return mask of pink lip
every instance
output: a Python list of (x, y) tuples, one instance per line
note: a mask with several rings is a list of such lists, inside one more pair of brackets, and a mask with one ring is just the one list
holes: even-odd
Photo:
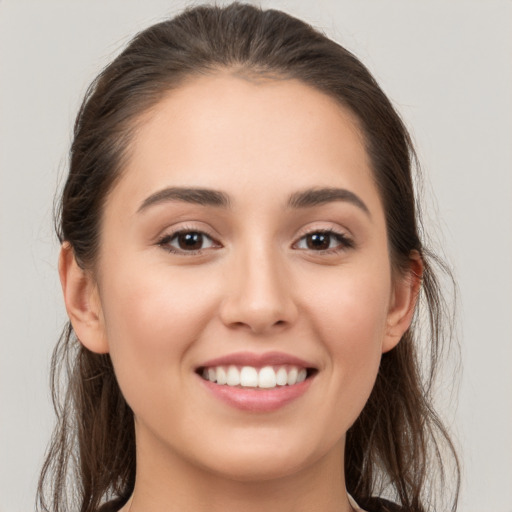
[(210, 392), (217, 398), (229, 405), (244, 411), (261, 412), (271, 412), (277, 410), (298, 398), (304, 394), (310, 386), (314, 376), (308, 378), (301, 383), (290, 386), (281, 386), (271, 389), (259, 389), (234, 387), (226, 385), (221, 385), (205, 380), (198, 376), (204, 386)]
[(262, 354), (258, 354), (247, 352), (238, 352), (206, 361), (198, 367), (205, 368), (203, 367), (226, 366), (232, 365), (239, 366), (252, 366), (258, 368), (266, 366), (292, 365), (304, 368), (314, 368), (314, 365), (302, 359), (285, 353), (277, 352), (267, 352)]
[[(204, 379), (198, 375), (203, 386), (218, 399), (231, 406), (244, 411), (259, 412), (273, 412), (302, 396), (309, 388), (316, 375), (309, 376), (304, 382), (289, 386), (280, 386), (270, 389), (260, 389), (236, 387), (225, 385), (219, 385)], [(303, 368), (315, 368), (312, 364), (300, 358), (279, 352), (268, 352), (261, 354), (257, 354), (246, 352), (239, 352), (209, 360), (201, 364), (198, 368), (221, 366), (252, 366), (258, 368), (266, 366), (281, 366), (288, 365)]]

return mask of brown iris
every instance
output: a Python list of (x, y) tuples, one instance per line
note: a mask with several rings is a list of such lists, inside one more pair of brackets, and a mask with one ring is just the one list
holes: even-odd
[(331, 240), (331, 233), (323, 233), (319, 232), (317, 233), (309, 234), (306, 238), (306, 242), (308, 249), (317, 250), (325, 250), (329, 248)]
[(198, 250), (202, 248), (203, 242), (203, 234), (198, 232), (185, 232), (179, 234), (176, 236), (179, 248), (183, 250)]

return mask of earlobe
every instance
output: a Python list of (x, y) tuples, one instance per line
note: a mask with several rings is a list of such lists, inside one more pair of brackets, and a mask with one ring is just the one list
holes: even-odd
[(61, 248), (59, 259), (59, 274), (67, 313), (77, 337), (82, 344), (91, 351), (98, 353), (108, 353), (108, 344), (106, 340), (102, 311), (97, 286), (91, 274), (79, 266), (76, 260), (73, 249), (69, 243), (65, 242)]
[(411, 325), (422, 282), (423, 268), (423, 261), (418, 251), (412, 251), (410, 258), (410, 266), (405, 275), (397, 277), (395, 281), (387, 319), (386, 334), (383, 342), (382, 349), (383, 353), (390, 351), (397, 345), (404, 334)]

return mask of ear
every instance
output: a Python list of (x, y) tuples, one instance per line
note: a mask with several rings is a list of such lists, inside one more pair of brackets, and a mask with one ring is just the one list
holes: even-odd
[(93, 352), (100, 353), (107, 353), (108, 349), (100, 300), (97, 286), (91, 273), (81, 268), (77, 262), (71, 245), (65, 241), (61, 248), (59, 259), (59, 272), (67, 313), (77, 337), (84, 346)]
[(393, 287), (387, 319), (386, 333), (382, 348), (383, 353), (389, 351), (395, 347), (410, 326), (412, 321), (421, 286), (423, 271), (423, 262), (417, 250), (411, 252), (410, 259), (409, 268), (406, 273), (395, 277)]

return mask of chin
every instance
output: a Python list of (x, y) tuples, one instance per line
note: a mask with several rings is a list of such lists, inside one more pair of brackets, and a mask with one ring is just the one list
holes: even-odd
[(210, 453), (209, 460), (203, 459), (202, 464), (204, 468), (220, 477), (239, 482), (258, 482), (282, 479), (296, 474), (312, 466), (328, 452), (328, 448), (321, 446), (309, 446), (307, 441), (285, 444), (282, 436), (272, 442), (267, 443), (259, 442), (229, 443), (223, 444), (224, 447), (228, 446), (230, 450), (225, 450), (221, 453)]
[(254, 483), (265, 481), (276, 480), (282, 479), (293, 475), (299, 472), (307, 466), (307, 461), (299, 460), (299, 457), (286, 457), (282, 455), (278, 456), (275, 454), (267, 456), (257, 455), (250, 457), (244, 454), (244, 456), (234, 457), (222, 464), (215, 464), (211, 471), (221, 478), (239, 482)]

